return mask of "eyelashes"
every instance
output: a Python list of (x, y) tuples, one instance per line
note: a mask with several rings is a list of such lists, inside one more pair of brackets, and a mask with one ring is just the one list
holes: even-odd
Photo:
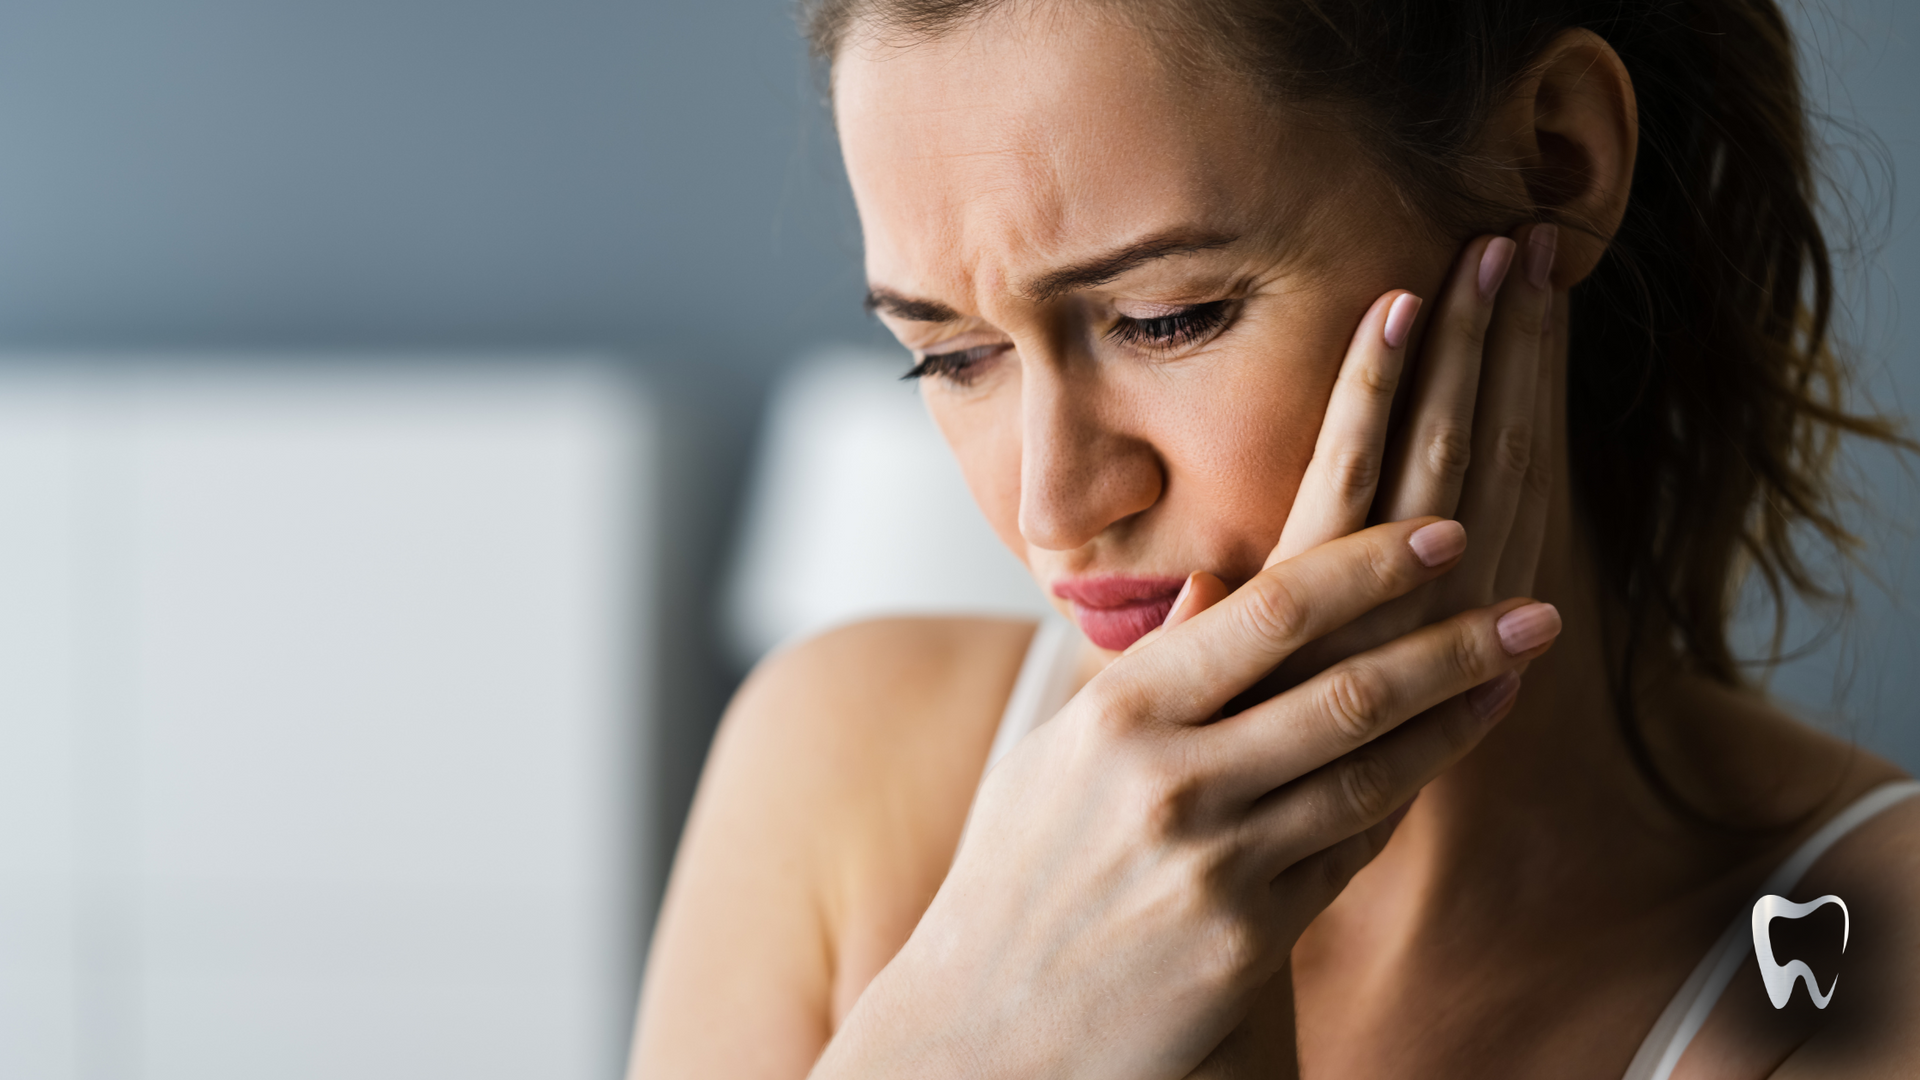
[(1107, 334), (1110, 339), (1127, 345), (1152, 351), (1165, 351), (1196, 343), (1211, 336), (1223, 327), (1230, 313), (1230, 301), (1222, 300), (1187, 307), (1167, 315), (1144, 319), (1121, 318)]
[[(1222, 300), (1190, 306), (1168, 314), (1144, 319), (1120, 317), (1106, 335), (1109, 340), (1148, 352), (1167, 352), (1205, 340), (1222, 330), (1232, 313), (1232, 301)], [(959, 351), (927, 355), (902, 376), (902, 380), (915, 380), (935, 375), (961, 386), (969, 385), (979, 375), (984, 363), (1010, 348), (1008, 344), (993, 344)]]
[(920, 379), (929, 376), (937, 376), (962, 386), (969, 385), (977, 377), (981, 363), (1011, 347), (1003, 344), (995, 344), (949, 353), (931, 354), (925, 357), (901, 377), (903, 381)]

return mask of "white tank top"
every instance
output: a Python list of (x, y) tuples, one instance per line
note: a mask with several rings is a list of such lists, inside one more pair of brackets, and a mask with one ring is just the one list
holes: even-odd
[[(1767, 894), (1788, 895), (1823, 854), (1848, 833), (1884, 810), (1920, 792), (1920, 781), (1906, 780), (1886, 783), (1870, 790), (1808, 838), (1763, 883), (1680, 988), (1646, 1036), (1622, 1080), (1667, 1080), (1737, 971), (1753, 950), (1749, 912), (1754, 901)], [(1083, 638), (1073, 624), (1056, 615), (1042, 620), (1031, 641), (990, 750), (986, 768), (990, 770), (1020, 739), (1063, 707), (1070, 696)]]

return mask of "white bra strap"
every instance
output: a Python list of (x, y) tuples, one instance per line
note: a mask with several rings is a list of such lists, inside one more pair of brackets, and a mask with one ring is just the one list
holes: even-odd
[(1849, 832), (1888, 808), (1920, 792), (1920, 780), (1892, 781), (1873, 788), (1813, 834), (1769, 876), (1693, 971), (1648, 1034), (1628, 1068), (1624, 1080), (1667, 1080), (1752, 948), (1749, 909), (1763, 895), (1789, 893), (1816, 861)]

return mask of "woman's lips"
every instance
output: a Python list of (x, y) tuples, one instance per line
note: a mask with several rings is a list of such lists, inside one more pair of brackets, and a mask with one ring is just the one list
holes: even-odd
[(1163, 623), (1186, 578), (1112, 576), (1069, 578), (1055, 583), (1052, 590), (1055, 595), (1072, 603), (1076, 620), (1084, 633), (1096, 646), (1109, 651), (1123, 651), (1148, 632)]

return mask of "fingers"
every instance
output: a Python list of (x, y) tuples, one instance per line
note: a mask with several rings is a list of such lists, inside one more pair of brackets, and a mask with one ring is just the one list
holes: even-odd
[(1422, 301), (1411, 293), (1396, 290), (1379, 298), (1362, 320), (1343, 363), (1325, 414), (1312, 458), (1303, 477), (1279, 541), (1265, 565), (1269, 566), (1364, 527), (1377, 489), (1391, 409), (1411, 331)]
[(1352, 811), (1366, 820), (1307, 850), (1314, 850), (1382, 817), (1412, 794), (1378, 776), (1379, 751), (1370, 745), (1410, 718), (1518, 668), (1546, 651), (1560, 630), (1559, 614), (1551, 605), (1512, 599), (1428, 626), (1340, 663), (1286, 693), (1212, 725), (1201, 732), (1206, 760), (1217, 765), (1215, 786), (1221, 798), (1254, 800), (1326, 765), (1344, 778), (1354, 792), (1368, 793)]
[(1428, 329), (1415, 370), (1408, 420), (1397, 436), (1389, 460), (1399, 463), (1382, 503), (1387, 521), (1428, 514), (1450, 517), (1456, 512), (1471, 453), (1474, 412), (1481, 375), (1483, 350), (1496, 302), (1517, 250), (1513, 239), (1492, 236), (1467, 246)]
[[(1490, 325), (1475, 418), (1470, 469), (1460, 499), (1459, 516), (1497, 552), (1503, 548), (1515, 522), (1521, 493), (1535, 454), (1536, 401), (1557, 236), (1555, 225), (1532, 225), (1521, 238), (1516, 256), (1516, 280), (1503, 290)], [(1481, 559), (1457, 586), (1477, 595), (1491, 594), (1499, 563), (1497, 559)]]
[(1565, 405), (1555, 371), (1564, 318), (1564, 304), (1550, 302), (1540, 349), (1533, 427), (1534, 448), (1521, 490), (1512, 529), (1494, 577), (1494, 596), (1532, 593), (1550, 509), (1564, 423)]
[(1284, 908), (1301, 907), (1317, 913), (1328, 905), (1344, 890), (1351, 879), (1383, 850), (1394, 834), (1409, 804), (1403, 804), (1401, 808), (1377, 824), (1287, 866), (1272, 882), (1270, 888), (1277, 903)]
[(1132, 654), (1159, 638), (1168, 631), (1216, 604), (1229, 594), (1229, 590), (1217, 576), (1203, 570), (1189, 575), (1163, 623), (1138, 639), (1123, 652), (1123, 656)]
[(1464, 757), (1513, 707), (1521, 683), (1519, 674), (1505, 672), (1474, 689), (1436, 706), (1365, 747), (1264, 798), (1244, 821), (1251, 867), (1263, 866), (1279, 877), (1329, 851), (1354, 848), (1360, 839), (1369, 859), (1397, 823), (1396, 814), (1429, 782)]
[(1201, 723), (1302, 645), (1447, 572), (1467, 548), (1467, 536), (1457, 523), (1429, 518), (1380, 525), (1330, 542), (1262, 572), (1230, 595), (1159, 639), (1155, 647), (1124, 657), (1096, 677), (1097, 695), (1118, 707), (1115, 714), (1193, 724)]

